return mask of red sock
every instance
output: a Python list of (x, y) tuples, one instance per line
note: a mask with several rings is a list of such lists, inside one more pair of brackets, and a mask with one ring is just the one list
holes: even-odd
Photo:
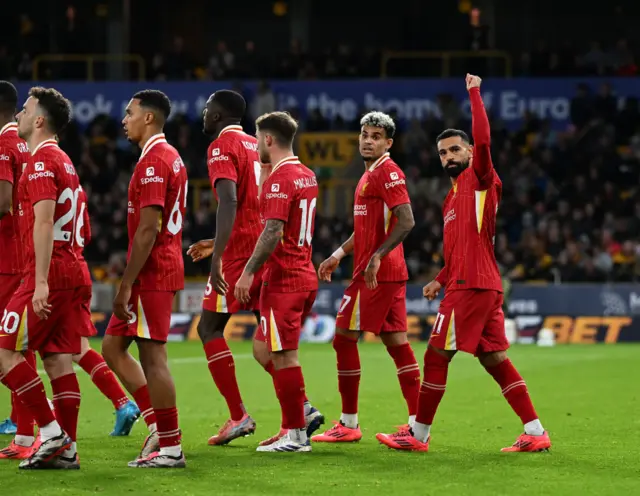
[(17, 420), (17, 428), (16, 435), (33, 437), (34, 435), (34, 422), (33, 417), (28, 408), (21, 402), (16, 393), (12, 392), (11, 395), (12, 405), (16, 412)]
[[(275, 382), (275, 368), (273, 364), (273, 361), (269, 361), (264, 367), (264, 370), (271, 375), (271, 376), (274, 381), (274, 387), (276, 387)], [(304, 399), (304, 403), (308, 403), (309, 401), (305, 391)]]
[(178, 426), (178, 411), (176, 406), (171, 408), (156, 409), (155, 414), (157, 421), (159, 440), (160, 447), (170, 447), (180, 445), (181, 439), (181, 433)]
[(337, 358), (338, 382), (339, 390), (342, 400), (342, 413), (347, 414), (356, 414), (358, 411), (358, 400), (361, 371), (357, 340), (350, 339), (340, 334), (335, 334), (333, 341), (333, 347), (336, 352)]
[(502, 389), (502, 393), (514, 411), (520, 418), (523, 424), (538, 419), (537, 413), (534, 408), (526, 386), (525, 382), (512, 363), (509, 359), (506, 359), (496, 366), (485, 368), (489, 372)]
[(103, 395), (109, 399), (117, 410), (127, 404), (129, 400), (123, 389), (113, 373), (109, 368), (104, 359), (99, 353), (94, 350), (90, 349), (84, 355), (78, 364), (90, 377), (93, 382)]
[[(16, 393), (12, 392), (11, 395), (11, 403), (12, 407), (10, 417), (13, 422), (17, 425), (17, 435), (33, 436), (34, 426), (34, 421), (29, 409), (23, 406)], [(24, 353), (24, 357), (27, 362), (33, 369), (37, 371), (37, 366), (35, 353), (32, 351), (28, 351)]]
[(438, 353), (431, 348), (427, 348), (424, 359), (424, 374), (423, 381), (421, 385), (418, 403), (418, 409), (415, 421), (427, 425), (431, 425), (440, 402), (445, 392), (448, 370), (450, 359)]
[(22, 361), (10, 370), (2, 379), (3, 384), (16, 393), (23, 406), (29, 411), (36, 422), (41, 427), (47, 425), (55, 420), (55, 417), (49, 406), (43, 384), (35, 369), (30, 366), (26, 361)]
[(77, 429), (79, 412), (81, 397), (78, 381), (75, 373), (71, 373), (52, 380), (51, 383), (53, 394), (53, 401), (56, 414), (56, 418), (64, 431), (68, 434), (71, 439), (75, 442), (77, 438)]
[(152, 407), (147, 385), (146, 384), (139, 388), (132, 394), (136, 403), (147, 426), (150, 426), (157, 423), (155, 413)]
[(388, 352), (393, 359), (397, 369), (398, 378), (401, 390), (407, 404), (410, 416), (416, 415), (418, 404), (418, 398), (420, 387), (420, 368), (417, 362), (413, 351), (409, 342), (401, 345), (387, 348)]
[(208, 367), (215, 383), (221, 394), (226, 400), (232, 420), (237, 421), (241, 420), (246, 413), (237, 382), (235, 371), (235, 365), (233, 356), (224, 338), (216, 338), (203, 345), (208, 362)]
[(287, 429), (303, 429), (305, 425), (304, 407), (305, 387), (301, 366), (289, 367), (275, 371), (275, 377), (276, 393), (280, 403), (282, 412), (282, 428)]

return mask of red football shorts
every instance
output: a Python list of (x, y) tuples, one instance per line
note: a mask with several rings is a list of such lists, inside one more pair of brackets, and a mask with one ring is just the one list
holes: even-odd
[(138, 285), (134, 285), (127, 309), (135, 315), (130, 321), (126, 322), (119, 319), (114, 315), (111, 316), (106, 332), (107, 335), (131, 337), (137, 339), (147, 339), (166, 343), (169, 335), (171, 320), (172, 308), (175, 292), (169, 291), (140, 291)]
[(21, 274), (0, 274), (0, 313), (3, 313), (7, 305), (11, 299), (13, 295), (17, 290), (21, 282), (22, 276)]
[(381, 282), (375, 290), (368, 289), (364, 281), (352, 281), (345, 291), (336, 319), (336, 328), (347, 330), (356, 330), (370, 332), (378, 335), (382, 332), (406, 332), (407, 328), (406, 307), (406, 282)]
[(242, 310), (251, 311), (255, 311), (259, 309), (260, 297), (263, 269), (256, 273), (254, 279), (250, 292), (251, 299), (249, 303), (244, 305), (237, 301), (234, 296), (234, 292), (235, 286), (243, 271), (247, 261), (244, 258), (239, 260), (234, 260), (223, 263), (223, 276), (228, 285), (228, 290), (226, 295), (221, 295), (214, 291), (209, 280), (208, 280), (203, 300), (203, 309), (217, 313), (224, 313), (235, 314)]
[(317, 291), (285, 293), (271, 292), (267, 287), (263, 287), (260, 298), (260, 329), (256, 333), (261, 331), (270, 351), (273, 352), (298, 349), (300, 337), (304, 323), (311, 310), (315, 300)]
[(80, 317), (79, 324), (79, 332), (82, 337), (92, 337), (98, 334), (91, 318), (91, 310), (92, 286), (82, 286), (77, 289), (75, 295), (77, 299), (76, 304), (79, 308), (79, 313)]
[(509, 348), (509, 343), (506, 337), (505, 330), (504, 314), (502, 309), (503, 301), (503, 294), (493, 290), (459, 290), (447, 292), (440, 304), (439, 309), (432, 331), (429, 344), (439, 349), (463, 351), (477, 356), (482, 353), (504, 351)]
[(51, 314), (46, 320), (42, 320), (34, 313), (32, 302), (34, 290), (28, 290), (21, 286), (14, 294), (4, 310), (2, 320), (0, 324), (0, 348), (24, 352), (28, 350), (39, 351), (41, 355), (52, 353), (67, 353), (74, 354), (80, 352), (80, 335), (77, 328), (79, 310), (75, 304), (76, 300), (75, 289), (50, 291), (48, 301), (51, 306)]

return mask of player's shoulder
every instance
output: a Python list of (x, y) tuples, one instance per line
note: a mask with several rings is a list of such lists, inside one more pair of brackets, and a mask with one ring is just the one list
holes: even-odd
[(389, 157), (384, 160), (376, 167), (370, 170), (370, 174), (375, 177), (384, 177), (388, 176), (393, 173), (397, 174), (396, 175), (404, 177), (404, 173), (398, 164), (390, 157)]
[(168, 143), (159, 143), (152, 148), (147, 154), (139, 160), (137, 170), (142, 171), (146, 171), (148, 176), (149, 174), (147, 168), (152, 168), (154, 172), (153, 176), (157, 170), (167, 169), (177, 175), (185, 166), (177, 149)]

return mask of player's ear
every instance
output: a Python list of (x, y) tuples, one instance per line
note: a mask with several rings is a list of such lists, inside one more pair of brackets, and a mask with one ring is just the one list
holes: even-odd
[(394, 141), (393, 138), (388, 138), (387, 140), (386, 147), (386, 151), (388, 151), (392, 146)]
[(149, 125), (153, 123), (156, 119), (156, 117), (154, 113), (149, 111), (150, 112), (145, 112), (145, 116), (144, 118), (145, 124)]

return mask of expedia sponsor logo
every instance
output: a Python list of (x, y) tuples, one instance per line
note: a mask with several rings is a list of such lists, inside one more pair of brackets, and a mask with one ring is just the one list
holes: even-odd
[(0, 161), (9, 161), (10, 159), (11, 158), (7, 155), (3, 154), (1, 155), (0, 156)]
[(128, 202), (128, 213), (130, 214), (134, 214), (135, 212), (135, 208), (133, 206), (133, 202), (129, 201)]
[(265, 195), (266, 199), (287, 199), (288, 197), (289, 196), (285, 193), (280, 192), (278, 193), (269, 193)]
[(155, 176), (153, 177), (146, 177), (141, 179), (141, 184), (144, 185), (152, 183), (162, 183), (164, 182), (164, 178)]
[(229, 157), (225, 155), (216, 155), (218, 156), (213, 156), (209, 161), (208, 163), (211, 164), (218, 161), (229, 161)]
[(42, 172), (38, 172), (31, 174), (28, 175), (28, 180), (31, 181), (38, 179), (47, 178), (54, 178), (55, 176), (53, 172), (49, 171), (46, 171)]
[(406, 183), (405, 179), (400, 179), (397, 173), (391, 173), (390, 175), (393, 180), (395, 175), (395, 180), (392, 181), (388, 183), (385, 183), (385, 188), (388, 189), (395, 187), (399, 185), (403, 185)]

